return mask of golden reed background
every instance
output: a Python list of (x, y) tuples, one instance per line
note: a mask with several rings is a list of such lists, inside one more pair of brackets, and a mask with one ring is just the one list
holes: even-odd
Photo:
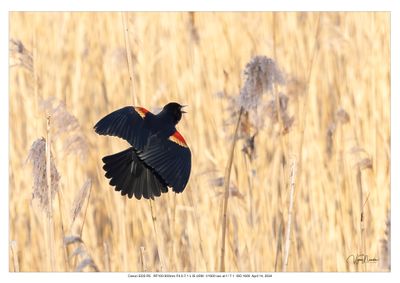
[[(287, 77), (287, 85), (278, 88), (289, 97), (287, 111), (295, 119), (287, 134), (282, 134), (281, 126), (269, 118), (267, 111), (257, 114), (264, 123), (255, 140), (256, 159), (251, 160), (242, 152), (243, 140), (237, 143), (232, 172), (232, 195), (229, 200), (226, 257), (226, 271), (365, 271), (385, 271), (389, 269), (390, 239), (387, 234), (390, 229), (390, 13), (128, 13), (126, 17), (134, 70), (134, 92), (140, 105), (155, 111), (171, 100), (190, 105), (178, 128), (190, 146), (193, 157), (191, 179), (183, 194), (166, 194), (151, 203), (156, 220), (152, 220), (150, 202), (125, 199), (111, 189), (103, 175), (101, 157), (129, 146), (122, 140), (95, 135), (93, 125), (106, 113), (132, 103), (122, 17), (121, 13), (10, 13), (10, 39), (22, 41), (26, 50), (13, 46), (10, 73), (10, 176), (10, 271), (45, 271), (50, 270), (65, 271), (78, 269), (108, 271), (219, 271), (223, 190), (215, 179), (224, 175), (234, 128), (233, 111), (229, 98), (236, 98), (244, 81), (242, 70), (254, 55), (264, 55), (273, 58)], [(50, 243), (46, 215), (32, 199), (32, 166), (26, 161), (32, 143), (46, 134), (46, 115), (49, 111), (49, 97), (56, 97), (53, 103), (64, 102), (66, 106), (55, 109), (66, 115), (51, 123), (52, 153), (60, 176), (59, 191), (53, 200), (54, 242)], [(295, 182), (290, 240), (286, 242), (290, 196), (290, 174), (295, 163)], [(379, 261), (355, 265), (347, 256), (365, 254)], [(77, 118), (80, 127), (68, 128), (68, 112)], [(80, 189), (89, 178), (90, 195), (79, 196)], [(266, 105), (273, 95), (265, 94), (263, 101)], [(283, 258), (290, 243), (287, 266)], [(49, 249), (52, 245), (55, 255), (51, 261)], [(67, 150), (70, 142), (79, 148)], [(81, 239), (68, 237), (82, 233)], [(83, 202), (76, 207), (74, 199)], [(78, 150), (87, 154), (82, 158)], [(359, 219), (363, 209), (363, 223)], [(79, 142), (73, 143), (78, 134)]]

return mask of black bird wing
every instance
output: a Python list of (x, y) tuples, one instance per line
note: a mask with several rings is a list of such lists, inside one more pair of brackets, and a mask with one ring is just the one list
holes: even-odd
[(118, 137), (124, 139), (130, 143), (136, 150), (140, 150), (144, 148), (152, 132), (147, 127), (146, 118), (155, 115), (144, 108), (138, 107), (127, 106), (111, 113), (104, 117), (94, 126), (95, 132), (101, 135), (117, 136)]
[(189, 179), (191, 168), (191, 152), (184, 139), (177, 130), (167, 139), (161, 138), (155, 134), (150, 137), (148, 143), (142, 151), (138, 151), (138, 157), (145, 162), (146, 165), (152, 168), (155, 173), (164, 180), (167, 185), (173, 188), (173, 191), (179, 193), (183, 191)]

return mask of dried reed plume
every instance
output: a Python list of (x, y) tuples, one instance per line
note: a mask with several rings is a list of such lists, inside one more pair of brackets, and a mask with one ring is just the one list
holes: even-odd
[(196, 26), (195, 16), (195, 12), (189, 12), (188, 14), (189, 16), (188, 27), (191, 41), (195, 43), (196, 44), (198, 44), (200, 39), (198, 32), (198, 30)]
[(80, 236), (71, 235), (73, 236), (66, 236), (64, 239), (64, 246), (67, 251), (70, 247), (73, 250), (68, 259), (69, 261), (74, 260), (73, 269), (76, 272), (80, 272), (84, 271), (86, 267), (90, 268), (94, 271), (99, 272), (100, 270), (90, 254), (89, 253), (84, 242)]
[(385, 225), (384, 235), (381, 239), (380, 241), (381, 245), (380, 250), (380, 255), (379, 259), (380, 267), (385, 270), (391, 271), (391, 228), (390, 209), (387, 213), (387, 217)]
[(78, 193), (75, 198), (72, 206), (71, 213), (72, 222), (74, 221), (80, 212), (83, 206), (83, 204), (86, 198), (91, 187), (92, 183), (90, 179), (88, 179), (83, 185), (82, 187)]
[(9, 44), (9, 49), (11, 57), (11, 67), (16, 66), (21, 66), (33, 73), (33, 60), (32, 53), (26, 49), (26, 48), (20, 40), (10, 39)]
[[(33, 192), (32, 196), (34, 200), (38, 200), (39, 205), (42, 210), (46, 212), (47, 216), (50, 216), (50, 207), (48, 193), (48, 186), (46, 176), (46, 140), (42, 137), (34, 142), (31, 147), (27, 160), (32, 163), (32, 173), (34, 182), (33, 185)], [(50, 162), (51, 193), (51, 197), (53, 200), (59, 188), (60, 176), (54, 162), (54, 159), (51, 153)]]
[(234, 154), (235, 145), (238, 138), (239, 128), (243, 114), (252, 111), (256, 111), (263, 94), (267, 92), (271, 92), (276, 84), (284, 84), (285, 81), (282, 73), (274, 61), (266, 56), (254, 56), (246, 66), (244, 72), (246, 79), (244, 85), (240, 91), (238, 102), (239, 112), (233, 136), (233, 140), (230, 148), (229, 157), (225, 172), (224, 183), (224, 192), (223, 209), (222, 207), (223, 214), (221, 236), (221, 244), (220, 267), (221, 272), (225, 271), (225, 246), (227, 223), (227, 210), (229, 197), (230, 177)]
[[(88, 179), (83, 185), (76, 196), (75, 197), (72, 207), (71, 212), (71, 228), (74, 223), (75, 220), (79, 214), (83, 206), (86, 199), (87, 198), (88, 198), (86, 207), (85, 212), (85, 216), (86, 216), (86, 213), (89, 201), (92, 183), (91, 179)], [(82, 235), (82, 232), (84, 223), (83, 222), (80, 231), (80, 235)], [(83, 221), (85, 221), (86, 217), (84, 217), (83, 216)]]
[(87, 140), (81, 128), (77, 118), (73, 115), (67, 110), (64, 102), (59, 102), (55, 97), (51, 97), (47, 99), (40, 102), (40, 106), (42, 109), (51, 115), (53, 124), (52, 128), (55, 132), (54, 133), (54, 139), (62, 138), (63, 146), (64, 151), (68, 154), (73, 153), (79, 156), (83, 159), (86, 159), (88, 152), (88, 148), (89, 148)]
[(283, 85), (285, 82), (283, 74), (278, 67), (275, 61), (265, 56), (254, 56), (250, 61), (245, 68), (244, 74), (246, 77), (245, 83), (240, 92), (238, 103), (240, 108), (241, 107), (246, 111), (255, 110), (260, 103), (261, 98), (263, 93), (270, 91), (272, 91), (274, 85), (277, 84)]

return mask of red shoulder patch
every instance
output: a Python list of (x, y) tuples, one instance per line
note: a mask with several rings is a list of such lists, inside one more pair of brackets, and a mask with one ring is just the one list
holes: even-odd
[(177, 131), (175, 131), (174, 134), (173, 134), (169, 137), (169, 141), (170, 139), (171, 141), (176, 143), (181, 146), (184, 147), (188, 148), (188, 147), (185, 140), (181, 134)]
[(135, 111), (144, 119), (146, 115), (149, 111), (146, 109), (142, 107), (134, 107)]

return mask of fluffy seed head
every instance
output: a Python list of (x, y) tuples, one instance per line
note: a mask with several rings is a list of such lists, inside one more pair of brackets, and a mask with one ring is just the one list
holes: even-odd
[[(45, 151), (46, 145), (46, 141), (44, 138), (40, 138), (33, 143), (29, 152), (27, 160), (31, 162), (32, 166), (32, 170), (34, 182), (33, 185), (33, 193), (32, 198), (38, 200), (40, 208), (44, 211), (49, 215), (50, 211), (50, 207), (48, 197), (48, 193), (47, 191), (48, 187), (46, 177), (46, 156)], [(56, 167), (55, 168), (54, 159), (51, 153), (50, 169), (51, 181), (51, 196), (53, 200), (58, 188), (60, 176)]]
[(53, 124), (53, 128), (55, 131), (54, 136), (56, 139), (60, 137), (63, 143), (63, 147), (66, 153), (72, 153), (76, 154), (82, 158), (82, 159), (86, 159), (88, 151), (89, 146), (86, 138), (81, 128), (77, 118), (69, 112), (66, 108), (65, 104), (56, 100), (56, 99), (52, 97), (45, 100), (43, 100), (40, 105), (42, 109), (49, 113), (52, 117)]
[(267, 92), (272, 90), (274, 84), (281, 84), (281, 85), (285, 83), (284, 77), (282, 73), (276, 64), (275, 61), (265, 56), (254, 56), (250, 61), (245, 68), (244, 74), (246, 78), (245, 83), (243, 87), (240, 92), (239, 101), (239, 106), (244, 108), (244, 110), (248, 111), (256, 108), (260, 100), (263, 93)]
[(24, 45), (20, 40), (10, 39), (9, 43), (10, 59), (11, 66), (21, 66), (25, 68), (31, 72), (33, 72), (33, 59), (32, 54)]

